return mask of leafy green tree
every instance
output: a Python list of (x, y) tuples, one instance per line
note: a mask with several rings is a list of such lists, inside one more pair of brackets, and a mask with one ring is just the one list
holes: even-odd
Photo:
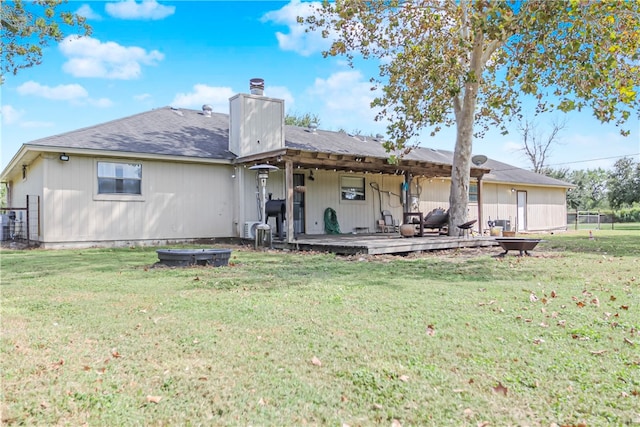
[(380, 109), (378, 119), (388, 119), (390, 160), (399, 159), (412, 148), (410, 141), (425, 129), (431, 129), (433, 134), (445, 126), (456, 126), (456, 136), (450, 193), (450, 232), (466, 220), (473, 137), (481, 136), (489, 126), (505, 130), (504, 119), (521, 113), (521, 101), (528, 98), (537, 100), (537, 112), (553, 110), (567, 111), (590, 108), (600, 121), (622, 123), (633, 114), (640, 114), (640, 97), (637, 91), (640, 53), (640, 0), (623, 1), (535, 0), (529, 1), (373, 0), (324, 1), (312, 16), (297, 19), (311, 31), (320, 30), (323, 36), (332, 38), (332, 45), (323, 55), (345, 55), (353, 66), (356, 57), (379, 60), (379, 74), (372, 77), (373, 86), (381, 87), (382, 95), (371, 104)]
[(625, 157), (616, 161), (614, 168), (609, 174), (608, 185), (608, 199), (611, 206), (616, 209), (625, 206), (631, 206), (635, 203), (640, 202), (640, 162), (635, 162), (631, 157)]
[(555, 172), (555, 176), (547, 175), (560, 179), (562, 179), (575, 185), (567, 194), (567, 208), (575, 210), (588, 210), (606, 207), (605, 205), (607, 193), (608, 173), (603, 168), (593, 169), (568, 171), (564, 169)]
[[(51, 42), (61, 41), (65, 36), (64, 27), (72, 28), (77, 27), (83, 35), (90, 35), (91, 29), (84, 17), (61, 9), (66, 0), (34, 0), (26, 2), (22, 0), (0, 1), (0, 17), (1, 25), (0, 32), (2, 40), (1, 51), (2, 66), (1, 71), (2, 76), (8, 73), (16, 75), (18, 71), (41, 63), (43, 50)], [(1, 77), (0, 83), (5, 79)]]
[(303, 127), (309, 127), (313, 122), (317, 126), (319, 125), (320, 121), (317, 115), (308, 113), (302, 114), (295, 113), (291, 114), (286, 114), (285, 119), (285, 124), (288, 125)]

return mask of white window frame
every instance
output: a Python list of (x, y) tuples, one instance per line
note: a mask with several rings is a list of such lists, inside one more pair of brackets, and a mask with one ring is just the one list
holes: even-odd
[[(145, 201), (145, 181), (143, 173), (144, 168), (144, 164), (142, 161), (133, 159), (119, 159), (102, 158), (94, 160), (93, 176), (94, 184), (94, 200), (111, 201)], [(139, 165), (141, 169), (140, 186), (140, 194), (124, 193), (99, 193), (99, 163), (106, 163), (130, 165)]]
[[(477, 182), (472, 182), (469, 184), (468, 201), (470, 203), (476, 203), (477, 205), (478, 201), (479, 194), (478, 192), (479, 186)], [(475, 192), (470, 191), (475, 187)], [(474, 196), (475, 200), (472, 200), (472, 196)]]
[[(340, 203), (366, 203), (366, 181), (364, 176), (352, 175), (341, 175), (339, 178), (339, 191)], [(345, 198), (345, 193), (344, 188), (350, 188), (354, 190), (358, 190), (361, 188), (353, 186), (351, 187), (346, 187), (343, 183), (344, 179), (358, 180), (362, 180), (362, 199), (356, 198), (353, 199)]]

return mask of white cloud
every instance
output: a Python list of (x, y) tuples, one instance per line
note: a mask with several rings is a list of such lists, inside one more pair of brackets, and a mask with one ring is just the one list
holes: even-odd
[(285, 102), (285, 107), (289, 108), (294, 105), (294, 98), (289, 89), (283, 86), (269, 86), (265, 88), (264, 95), (268, 97), (279, 99), (283, 99)]
[(32, 95), (52, 100), (62, 100), (69, 101), (86, 98), (88, 97), (88, 92), (79, 84), (60, 85), (53, 87), (45, 86), (33, 81), (29, 81), (17, 87), (17, 92), (21, 95)]
[(293, 0), (280, 9), (266, 13), (262, 18), (262, 22), (272, 22), (276, 24), (287, 26), (289, 31), (287, 34), (280, 32), (276, 32), (276, 36), (279, 43), (279, 47), (285, 51), (293, 51), (304, 56), (308, 56), (312, 54), (329, 48), (331, 41), (322, 37), (321, 33), (317, 31), (305, 32), (305, 26), (298, 23), (296, 18), (301, 17), (305, 18), (314, 14), (314, 10), (320, 6), (320, 2), (300, 2), (300, 0)]
[(46, 128), (55, 126), (55, 122), (34, 121), (26, 121), (20, 123), (20, 127), (23, 128), (33, 129), (40, 128)]
[(94, 99), (90, 97), (85, 88), (78, 84), (60, 85), (53, 87), (46, 86), (33, 81), (29, 81), (17, 87), (17, 92), (21, 95), (30, 95), (56, 101), (68, 101), (75, 105), (90, 105), (95, 107), (104, 108), (112, 106), (113, 102), (107, 98)]
[(508, 141), (503, 144), (502, 149), (504, 151), (508, 153), (515, 153), (522, 150), (524, 146), (522, 145), (524, 144), (512, 141)]
[(76, 12), (77, 15), (84, 17), (89, 20), (101, 21), (102, 20), (102, 16), (101, 16), (93, 10), (89, 4), (83, 4)]
[(189, 93), (178, 93), (172, 102), (170, 106), (188, 108), (200, 108), (205, 104), (211, 105), (214, 112), (229, 113), (229, 99), (237, 93), (229, 87), (215, 87), (202, 84), (197, 84), (193, 86), (193, 91)]
[(100, 108), (107, 108), (113, 106), (113, 102), (110, 99), (106, 98), (92, 99), (90, 98), (86, 101), (91, 105)]
[(102, 42), (96, 38), (87, 37), (67, 36), (59, 45), (59, 50), (69, 59), (63, 66), (64, 71), (76, 77), (95, 77), (126, 80), (141, 77), (141, 65), (155, 65), (165, 58), (163, 54), (156, 50), (149, 52), (142, 48), (133, 46), (123, 46), (113, 42)]
[(372, 133), (383, 132), (386, 126), (385, 122), (375, 122), (374, 118), (377, 111), (371, 108), (370, 104), (378, 93), (371, 90), (371, 84), (363, 77), (362, 73), (356, 70), (335, 72), (326, 79), (316, 78), (313, 87), (307, 90), (312, 100), (322, 103), (321, 110), (318, 114), (323, 128), (333, 128), (344, 129), (348, 131), (359, 130), (365, 133)]
[(7, 125), (15, 123), (21, 118), (24, 113), (23, 111), (19, 111), (10, 105), (0, 105), (0, 111), (2, 118), (2, 123)]
[(143, 0), (140, 4), (134, 0), (126, 0), (114, 3), (107, 3), (105, 6), (105, 11), (112, 17), (121, 19), (138, 20), (158, 20), (163, 19), (175, 13), (175, 6), (165, 6), (160, 4), (155, 0)]
[(141, 102), (152, 98), (152, 95), (148, 93), (144, 93), (142, 94), (134, 95), (133, 98), (134, 100), (139, 101)]

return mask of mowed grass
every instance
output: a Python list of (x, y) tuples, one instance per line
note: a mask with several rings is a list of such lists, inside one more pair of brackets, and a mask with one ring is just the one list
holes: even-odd
[(640, 231), (596, 231), (590, 240), (587, 230), (546, 236), (530, 257), (496, 257), (500, 249), (442, 251), (418, 255), (343, 257), (319, 253), (263, 252), (234, 246), (229, 267), (156, 268), (156, 251), (152, 248), (1, 252), (2, 332), (2, 425), (385, 425), (475, 426), (480, 425), (632, 425), (640, 423)]

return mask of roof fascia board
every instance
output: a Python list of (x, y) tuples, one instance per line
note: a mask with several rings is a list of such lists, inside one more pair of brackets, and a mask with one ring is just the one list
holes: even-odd
[[(5, 182), (8, 175), (11, 175), (13, 170), (23, 164), (23, 159), (32, 153), (64, 153), (68, 155), (76, 155), (96, 157), (125, 158), (132, 158), (148, 160), (169, 161), (173, 161), (185, 163), (218, 164), (231, 165), (234, 161), (226, 159), (211, 159), (198, 157), (155, 154), (117, 151), (113, 150), (103, 150), (83, 149), (59, 147), (43, 146), (32, 144), (24, 144), (12, 159), (0, 176), (0, 182)], [(30, 158), (29, 162), (34, 160)]]

